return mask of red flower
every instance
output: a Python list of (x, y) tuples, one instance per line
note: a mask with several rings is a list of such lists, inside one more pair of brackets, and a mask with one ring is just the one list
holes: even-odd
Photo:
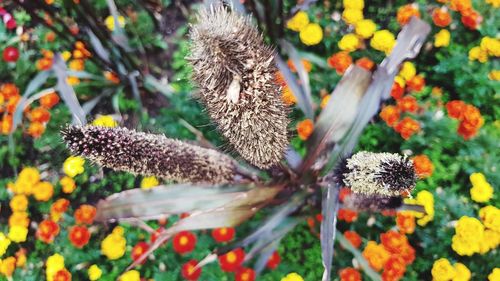
[(317, 221), (322, 222), (323, 218), (322, 214), (320, 213), (318, 213), (315, 217)]
[(38, 228), (36, 232), (36, 237), (40, 240), (46, 243), (50, 243), (53, 242), (54, 238), (59, 234), (60, 229), (58, 224), (51, 220), (43, 220), (38, 226)]
[(17, 26), (17, 24), (14, 18), (10, 17), (12, 18), (8, 19), (6, 23), (5, 22), (6, 27), (8, 30), (12, 30), (16, 28)]
[(278, 252), (276, 250), (271, 256), (268, 261), (266, 265), (268, 269), (274, 269), (280, 264), (281, 260), (281, 258)]
[(193, 251), (196, 245), (197, 239), (195, 235), (191, 232), (187, 231), (181, 231), (174, 236), (173, 241), (173, 247), (175, 252), (181, 254), (189, 253), (189, 252)]
[(17, 48), (12, 46), (9, 46), (5, 48), (3, 52), (3, 57), (4, 61), (9, 62), (15, 62), (18, 60), (19, 56), (19, 52)]
[(338, 218), (339, 220), (343, 220), (350, 223), (351, 222), (355, 221), (357, 219), (358, 213), (355, 211), (354, 211), (347, 209), (339, 209), (338, 214)]
[(397, 107), (403, 112), (410, 112), (415, 113), (418, 109), (419, 108), (418, 105), (416, 98), (408, 95), (403, 97), (402, 98), (397, 100)]
[(224, 227), (222, 228), (217, 228), (213, 230), (212, 230), (211, 234), (214, 240), (215, 240), (220, 243), (231, 241), (234, 238), (235, 234), (235, 229), (230, 227)]
[(432, 15), (432, 19), (435, 25), (439, 27), (445, 27), (449, 25), (451, 23), (452, 19), (450, 14), (445, 7), (440, 7), (442, 8), (435, 8), (433, 11)]
[(359, 248), (362, 242), (361, 237), (354, 231), (345, 231), (344, 234), (345, 238), (351, 243), (353, 247), (358, 248)]
[(71, 273), (66, 269), (64, 268), (56, 272), (53, 278), (53, 281), (71, 281), (72, 279)]
[(297, 131), (298, 135), (301, 140), (307, 140), (314, 130), (314, 125), (312, 120), (310, 119), (306, 119), (297, 123)]
[(421, 75), (416, 75), (411, 79), (407, 81), (407, 87), (410, 91), (419, 92), (424, 88), (425, 84), (425, 80), (423, 76)]
[[(149, 249), (149, 244), (143, 241), (139, 242), (133, 247), (133, 248), (131, 252), (131, 257), (133, 261), (135, 261), (143, 254)], [(143, 263), (145, 261), (144, 259)]]
[(181, 273), (183, 278), (189, 281), (194, 281), (198, 280), (201, 274), (202, 270), (201, 268), (197, 268), (195, 271), (195, 268), (198, 263), (198, 261), (193, 259), (184, 264), (182, 267)]
[(74, 214), (75, 220), (77, 224), (89, 224), (89, 225), (93, 223), (96, 213), (96, 208), (90, 205), (84, 204), (83, 204), (76, 210)]
[(400, 111), (398, 107), (392, 105), (388, 105), (388, 106), (383, 107), (379, 115), (381, 119), (385, 121), (387, 125), (391, 127), (395, 125), (398, 121), (400, 117)]
[(356, 61), (356, 65), (363, 68), (368, 71), (371, 71), (374, 66), (374, 62), (368, 58), (366, 57), (362, 57)]
[(404, 94), (405, 89), (399, 84), (400, 83), (395, 82), (394, 83), (391, 90), (391, 96), (396, 100), (400, 99)]
[(150, 238), (150, 242), (153, 243), (155, 242), (161, 233), (162, 233), (163, 229), (162, 227), (161, 227), (157, 229), (151, 234)]
[(340, 279), (342, 281), (360, 281), (362, 280), (360, 272), (355, 269), (351, 267), (346, 267), (348, 268), (341, 269), (339, 273)]
[(81, 248), (87, 244), (88, 244), (91, 235), (86, 226), (74, 226), (70, 228), (69, 233), (69, 239), (72, 244), (77, 248)]
[(342, 187), (340, 190), (339, 194), (339, 198), (340, 202), (343, 202), (345, 198), (351, 194), (351, 192), (350, 188), (346, 187)]
[(419, 122), (409, 117), (406, 117), (400, 121), (395, 127), (396, 132), (400, 133), (400, 134), (403, 139), (407, 140), (415, 133), (419, 131), (420, 131), (420, 126)]
[(396, 222), (397, 226), (401, 233), (410, 234), (414, 232), (416, 226), (415, 223), (415, 218), (413, 215), (400, 212), (397, 213)]
[(446, 103), (446, 107), (449, 117), (456, 119), (462, 119), (463, 112), (465, 108), (466, 104), (466, 103), (460, 100), (453, 100)]
[(238, 270), (235, 276), (235, 281), (254, 281), (255, 279), (255, 272), (253, 269), (247, 268), (243, 268), (239, 270)]
[(415, 170), (417, 174), (420, 178), (425, 178), (430, 177), (433, 173), (434, 168), (433, 164), (429, 158), (425, 155), (421, 154), (416, 156), (412, 158)]
[(245, 256), (245, 254), (242, 248), (237, 248), (225, 254), (218, 257), (221, 269), (225, 272), (233, 272), (239, 269), (240, 268)]
[(329, 57), (328, 60), (328, 64), (333, 68), (334, 68), (339, 75), (342, 75), (352, 63), (352, 59), (348, 52), (344, 51), (343, 51), (336, 53)]
[(402, 257), (398, 255), (392, 255), (389, 259), (384, 266), (384, 270), (382, 274), (382, 280), (385, 281), (396, 281), (402, 278), (403, 277), (406, 270), (406, 266), (404, 261)]
[(472, 9), (465, 10), (467, 11), (462, 12), (462, 16), (461, 20), (465, 27), (472, 30), (476, 30), (479, 26), (481, 23), (483, 19), (481, 15), (476, 11)]

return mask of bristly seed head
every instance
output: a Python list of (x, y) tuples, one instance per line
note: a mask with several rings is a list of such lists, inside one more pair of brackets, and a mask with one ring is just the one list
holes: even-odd
[(252, 24), (250, 18), (233, 13), (222, 7), (201, 10), (197, 24), (193, 25), (190, 32), (191, 43), (191, 53), (188, 59), (193, 67), (193, 79), (198, 85), (200, 89), (200, 98), (206, 107), (208, 113), (217, 126), (221, 133), (241, 156), (255, 166), (267, 169), (281, 160), (288, 144), (287, 133), (287, 128), (289, 121), (287, 117), (288, 111), (280, 97), (280, 88), (275, 81), (274, 50), (263, 43), (262, 36)]
[(377, 195), (370, 195), (358, 194), (352, 193), (344, 199), (343, 208), (351, 209), (358, 211), (363, 211), (378, 212), (386, 210), (393, 210), (398, 208), (402, 206), (403, 200), (401, 196), (393, 196), (389, 197)]
[(346, 186), (350, 187), (353, 192), (370, 195), (394, 196), (398, 196), (405, 192), (411, 191), (415, 187), (417, 176), (412, 161), (405, 156), (388, 153), (375, 153), (362, 151), (356, 154), (347, 160), (347, 170), (343, 175), (343, 181)]
[(179, 182), (206, 183), (228, 183), (232, 181), (235, 175), (235, 163), (231, 158), (217, 151), (189, 144), (160, 135), (142, 133), (124, 128), (111, 128), (91, 126), (69, 126), (61, 131), (62, 137), (73, 154), (82, 156), (100, 165), (119, 171), (125, 171), (135, 174), (154, 176)]

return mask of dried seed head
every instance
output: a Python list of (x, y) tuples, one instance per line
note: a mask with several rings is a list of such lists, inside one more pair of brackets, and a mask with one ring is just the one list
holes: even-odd
[(272, 48), (265, 45), (261, 35), (251, 23), (250, 19), (231, 12), (222, 7), (214, 8), (207, 10), (202, 10), (198, 16), (198, 23), (192, 26), (190, 33), (192, 42), (189, 60), (193, 67), (193, 79), (198, 85), (200, 89), (200, 98), (206, 107), (209, 115), (214, 120), (222, 134), (242, 157), (252, 164), (261, 168), (267, 168), (280, 161), (288, 144), (287, 133), (288, 120), (287, 116), (288, 112), (280, 97), (280, 87), (275, 83), (274, 76), (276, 70)]
[(198, 183), (202, 182), (215, 183), (227, 183), (232, 181), (235, 175), (235, 164), (232, 159), (216, 151), (189, 144), (160, 135), (142, 133), (124, 128), (110, 128), (91, 126), (69, 126), (61, 131), (62, 137), (73, 154), (82, 156), (100, 165), (119, 171), (125, 171), (135, 174), (155, 176), (179, 182), (189, 182)]
[(360, 193), (369, 195), (398, 196), (403, 192), (409, 192), (415, 187), (416, 181), (416, 173), (412, 161), (405, 156), (388, 153), (375, 153), (362, 151), (356, 154), (347, 160), (346, 171), (343, 175), (343, 181), (346, 186), (349, 186), (354, 193)]
[(398, 196), (393, 196), (389, 197), (377, 195), (373, 195), (355, 194), (353, 193), (344, 199), (343, 206), (344, 208), (351, 209), (359, 211), (363, 211), (378, 212), (385, 210), (391, 210), (396, 209), (402, 206), (403, 202), (402, 197)]

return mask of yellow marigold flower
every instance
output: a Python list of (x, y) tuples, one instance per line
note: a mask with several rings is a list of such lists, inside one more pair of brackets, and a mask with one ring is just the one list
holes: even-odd
[(500, 81), (500, 70), (493, 70), (488, 74), (488, 78), (493, 81)]
[(488, 53), (484, 50), (483, 50), (478, 46), (477, 46), (470, 49), (468, 55), (470, 61), (478, 60), (479, 62), (483, 63), (487, 61), (488, 59)]
[(28, 195), (32, 194), (33, 188), (33, 184), (23, 180), (21, 180), (18, 178), (15, 183), (8, 183), (8, 188), (15, 194), (21, 194)]
[(483, 239), (479, 241), (479, 252), (480, 254), (484, 254), (493, 249), (497, 248), (500, 242), (500, 233), (497, 232), (489, 229), (486, 229), (484, 232)]
[(488, 281), (499, 281), (500, 279), (500, 268), (494, 268), (492, 272), (488, 275)]
[(440, 258), (434, 262), (431, 272), (432, 276), (433, 276), (433, 280), (438, 281), (447, 281), (455, 277), (456, 273), (455, 269), (446, 258)]
[(34, 194), (35, 199), (39, 201), (47, 201), (51, 198), (52, 198), (54, 191), (53, 192), (53, 187), (51, 183), (46, 181), (44, 182), (40, 182), (35, 185), (33, 194)]
[(493, 188), (488, 182), (484, 182), (473, 186), (470, 190), (470, 194), (473, 201), (482, 203), (487, 202), (493, 197), (493, 192), (494, 192)]
[(144, 177), (141, 181), (140, 187), (143, 189), (149, 189), (153, 187), (155, 187), (159, 185), (159, 182), (157, 178), (153, 176), (148, 176), (150, 177)]
[(85, 161), (83, 157), (77, 156), (71, 156), (67, 158), (63, 164), (63, 170), (65, 174), (72, 178), (84, 172), (84, 165)]
[(356, 21), (355, 28), (355, 33), (361, 37), (365, 39), (369, 38), (373, 35), (376, 30), (377, 26), (376, 25), (372, 20), (368, 19), (364, 19), (357, 22)]
[(31, 167), (24, 167), (19, 174), (18, 179), (18, 181), (20, 181), (33, 185), (40, 181), (40, 175), (39, 171), (35, 168)]
[(404, 62), (399, 73), (399, 76), (403, 78), (405, 81), (409, 81), (410, 80), (416, 75), (416, 69), (415, 65), (411, 62), (407, 61), (408, 62)]
[(402, 88), (405, 88), (406, 83), (404, 79), (399, 75), (397, 75), (394, 80), (394, 82), (399, 84)]
[(390, 31), (386, 30), (381, 30), (375, 32), (370, 42), (371, 47), (375, 49), (376, 50), (381, 51), (389, 55), (393, 48), (396, 43), (395, 37)]
[(105, 127), (115, 127), (118, 125), (111, 115), (100, 115), (99, 117), (95, 119), (92, 123), (92, 125), (96, 126)]
[(455, 277), (453, 277), (452, 281), (469, 281), (471, 277), (471, 273), (470, 271), (464, 264), (460, 263), (455, 263), (453, 266), (455, 270), (456, 274)]
[(363, 255), (369, 263), (371, 267), (375, 269), (377, 271), (381, 270), (387, 261), (390, 257), (390, 253), (385, 249), (383, 245), (380, 245), (373, 241), (369, 241), (366, 246), (362, 253)]
[(11, 200), (9, 205), (10, 205), (11, 210), (15, 212), (18, 211), (18, 212), (22, 211), (26, 211), (28, 206), (28, 200), (26, 196), (24, 195), (15, 195)]
[(101, 251), (107, 258), (111, 260), (115, 260), (121, 258), (125, 254), (126, 242), (125, 238), (123, 236), (123, 228), (118, 227), (113, 230), (113, 232), (106, 237), (101, 243)]
[(27, 233), (28, 235), (28, 229), (25, 227), (16, 225), (11, 227), (10, 226), (8, 236), (10, 240), (17, 243), (24, 242), (26, 241)]
[(475, 218), (463, 216), (458, 220), (455, 229), (456, 234), (452, 238), (452, 249), (460, 255), (465, 255), (470, 256), (480, 251), (480, 242), (483, 238), (484, 234), (484, 227), (479, 220)]
[(16, 267), (24, 267), (26, 263), (27, 259), (26, 254), (23, 253), (25, 252), (21, 252), (20, 254), (16, 256)]
[(131, 270), (124, 273), (120, 276), (118, 280), (121, 281), (140, 281), (140, 275), (138, 271), (136, 270)]
[(68, 68), (75, 71), (80, 71), (84, 70), (85, 66), (84, 64), (84, 60), (82, 59), (74, 59), (69, 62)]
[(445, 47), (449, 46), (451, 36), (449, 31), (445, 29), (441, 29), (435, 36), (434, 45), (436, 47)]
[[(114, 17), (111, 15), (109, 15), (105, 20), (105, 24), (108, 30), (113, 31), (115, 30), (116, 24)], [(125, 25), (125, 19), (123, 16), (119, 15), (117, 18), (118, 22), (118, 24), (122, 29)]]
[(26, 212), (13, 212), (9, 218), (9, 226), (11, 227), (17, 225), (17, 226), (21, 226), (27, 228), (29, 225), (29, 220), (28, 213)]
[(480, 48), (485, 51), (486, 51), (488, 55), (497, 57), (500, 56), (500, 40), (498, 39), (493, 38), (489, 37), (485, 36), (487, 37), (483, 37), (480, 43)]
[(473, 185), (477, 185), (486, 182), (486, 178), (483, 173), (475, 172), (477, 173), (472, 173), (469, 177), (470, 180)]
[(66, 50), (67, 51), (63, 51), (61, 54), (62, 57), (64, 61), (68, 61), (71, 57), (71, 52), (70, 52)]
[(302, 29), (301, 28), (299, 36), (301, 41), (301, 42), (308, 46), (315, 45), (321, 42), (323, 38), (323, 33), (322, 29), (320, 25), (316, 23), (310, 23)]
[(360, 21), (363, 20), (363, 14), (362, 10), (356, 9), (345, 9), (342, 14), (342, 19), (348, 24), (355, 24)]
[(0, 232), (0, 257), (2, 257), (4, 255), (8, 248), (11, 243), (11, 240), (2, 232)]
[(292, 273), (290, 273), (286, 275), (286, 276), (281, 279), (281, 281), (304, 281), (304, 279), (298, 274), (294, 272)]
[(91, 281), (94, 281), (99, 279), (102, 275), (102, 270), (95, 264), (94, 264), (90, 266), (88, 270), (88, 276)]
[(323, 109), (326, 107), (330, 99), (331, 95), (325, 95), (322, 99), (320, 104), (320, 108)]
[(485, 2), (491, 5), (495, 8), (499, 8), (500, 6), (500, 0), (486, 0)]
[(282, 90), (282, 99), (284, 103), (290, 106), (296, 103), (297, 102), (296, 98), (293, 93), (289, 86), (284, 86)]
[(350, 52), (354, 51), (359, 47), (360, 43), (360, 41), (356, 34), (347, 34), (345, 35), (344, 35), (338, 43), (338, 47), (342, 50)]
[(11, 279), (10, 276), (11, 277), (15, 269), (16, 263), (16, 258), (14, 257), (9, 257), (3, 260), (0, 260), (0, 273), (7, 277), (9, 277), (9, 279)]
[(54, 276), (58, 271), (63, 269), (65, 268), (64, 261), (64, 257), (61, 255), (56, 253), (48, 258), (46, 262), (46, 277), (47, 281), (51, 281), (54, 280)]
[(499, 209), (494, 206), (489, 205), (484, 207), (479, 210), (479, 216), (485, 227), (498, 232), (500, 233), (500, 209)]
[(309, 20), (308, 15), (307, 13), (303, 11), (298, 11), (287, 23), (287, 28), (294, 31), (299, 32), (309, 24)]
[(61, 184), (63, 192), (69, 194), (73, 192), (76, 188), (76, 184), (74, 180), (71, 177), (65, 176), (61, 178), (59, 182)]
[(74, 85), (78, 85), (80, 83), (80, 79), (78, 77), (74, 76), (68, 76), (66, 80), (68, 84), (72, 86)]
[(417, 223), (421, 226), (425, 226), (429, 222), (433, 220), (434, 216), (434, 198), (432, 194), (428, 191), (423, 190), (419, 192), (415, 198), (405, 198), (404, 203), (421, 205), (424, 207), (426, 214), (423, 214), (419, 212), (409, 211), (404, 212), (414, 215), (417, 219), (418, 217)]
[(345, 9), (355, 9), (362, 10), (364, 7), (364, 0), (343, 0), (343, 5)]

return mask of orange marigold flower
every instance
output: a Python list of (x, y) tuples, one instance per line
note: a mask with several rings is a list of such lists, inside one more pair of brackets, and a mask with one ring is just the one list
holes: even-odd
[(409, 117), (404, 117), (395, 127), (396, 132), (400, 133), (401, 137), (406, 140), (407, 140), (414, 134), (419, 131), (420, 131), (420, 126), (419, 122)]
[(280, 264), (281, 260), (281, 258), (278, 252), (276, 251), (274, 251), (270, 258), (268, 260), (266, 264), (266, 267), (270, 269), (274, 269)]
[(45, 131), (45, 125), (39, 122), (31, 122), (28, 128), (28, 134), (34, 138), (39, 138)]
[(75, 211), (74, 216), (75, 220), (77, 224), (87, 224), (89, 225), (93, 223), (96, 213), (96, 208), (90, 205), (84, 204), (83, 204)]
[[(133, 248), (131, 252), (131, 257), (133, 261), (135, 261), (143, 254), (149, 249), (149, 244), (143, 241), (139, 242), (133, 247)], [(143, 264), (145, 261), (146, 260), (143, 260)]]
[(50, 119), (50, 112), (46, 109), (43, 107), (38, 107), (31, 110), (31, 112), (29, 118), (31, 121), (36, 122), (44, 123), (49, 121)]
[(314, 129), (314, 125), (311, 119), (305, 119), (297, 124), (297, 129), (298, 135), (301, 140), (307, 140), (312, 133)]
[(105, 79), (109, 81), (114, 84), (119, 84), (120, 82), (120, 80), (117, 74), (111, 71), (104, 71), (104, 75)]
[(46, 243), (52, 243), (55, 237), (59, 234), (60, 230), (59, 225), (53, 221), (52, 220), (48, 220), (46, 219), (39, 224), (36, 233), (36, 237), (40, 240)]
[(68, 208), (70, 203), (69, 200), (62, 198), (61, 198), (52, 203), (50, 211), (51, 219), (56, 222), (59, 221), (59, 220), (64, 212), (66, 212), (67, 208)]
[(6, 109), (7, 113), (13, 114), (21, 98), (20, 96), (12, 96), (8, 101), (6, 105)]
[(481, 23), (483, 19), (481, 15), (476, 11), (472, 9), (465, 10), (467, 11), (462, 12), (462, 15), (461, 20), (465, 27), (469, 29), (474, 30), (478, 29), (478, 28)]
[(21, 227), (27, 228), (29, 225), (30, 220), (29, 219), (28, 213), (23, 211), (14, 211), (9, 218), (9, 227), (18, 226), (23, 226)]
[(412, 158), (413, 162), (417, 175), (421, 178), (426, 178), (431, 176), (433, 172), (434, 168), (432, 161), (425, 155), (421, 154), (423, 155), (418, 155)]
[(3, 96), (7, 100), (13, 97), (21, 95), (20, 94), (19, 89), (15, 84), (11, 83), (4, 83), (0, 88), (0, 92)]
[(351, 194), (351, 192), (350, 188), (346, 187), (342, 187), (340, 190), (339, 194), (339, 198), (340, 202), (344, 202), (344, 199)]
[(50, 31), (49, 32), (45, 34), (45, 41), (49, 42), (53, 42), (55, 40), (56, 36), (56, 34), (54, 32)]
[(409, 22), (411, 17), (414, 16), (419, 18), (420, 17), (420, 13), (417, 4), (413, 3), (414, 4), (408, 4), (400, 7), (397, 12), (397, 20), (400, 25), (404, 25), (408, 23)]
[(296, 103), (297, 102), (296, 98), (293, 93), (289, 86), (285, 85), (282, 89), (282, 99), (285, 104), (290, 106)]
[(54, 192), (53, 187), (51, 183), (46, 181), (42, 181), (44, 182), (39, 182), (34, 186), (33, 193), (34, 196), (37, 201), (47, 201), (52, 197)]
[(286, 80), (284, 76), (281, 72), (282, 71), (276, 71), (275, 74), (275, 80), (278, 85), (285, 86), (286, 84)]
[(89, 231), (86, 226), (80, 226), (76, 225), (72, 227), (71, 227), (69, 231), (69, 239), (72, 244), (77, 248), (81, 248), (87, 244), (88, 244), (91, 235)]
[(50, 109), (57, 104), (60, 100), (59, 96), (55, 92), (51, 92), (53, 93), (50, 93), (41, 97), (39, 101), (41, 106), (47, 109)]
[(76, 184), (73, 178), (72, 178), (68, 176), (65, 176), (61, 178), (59, 182), (61, 184), (63, 192), (68, 194), (73, 192), (76, 188)]
[(218, 257), (219, 263), (222, 270), (222, 271), (227, 272), (233, 272), (240, 268), (245, 256), (245, 254), (242, 248), (237, 248), (225, 254)]
[(69, 62), (69, 69), (76, 71), (80, 71), (84, 70), (85, 66), (85, 63), (83, 59), (74, 59)]
[(401, 109), (401, 112), (410, 112), (415, 113), (418, 109), (419, 107), (416, 98), (408, 95), (403, 97), (402, 98), (397, 100), (397, 106), (400, 111)]
[(346, 209), (339, 209), (337, 216), (339, 220), (342, 220), (347, 222), (350, 223), (356, 220), (357, 220), (358, 214), (357, 212), (352, 210)]
[(240, 268), (236, 273), (235, 277), (235, 281), (254, 281), (255, 279), (255, 272), (253, 269), (249, 268)]
[(231, 227), (224, 227), (222, 228), (217, 228), (212, 230), (211, 234), (214, 240), (220, 243), (232, 241), (235, 235), (235, 229)]
[(367, 245), (362, 253), (365, 258), (367, 260), (371, 267), (378, 271), (380, 271), (384, 266), (390, 257), (390, 253), (381, 245), (380, 245), (373, 241), (368, 241)]
[(359, 59), (358, 59), (355, 64), (360, 67), (364, 68), (365, 70), (370, 71), (373, 69), (374, 65), (375, 65), (373, 61), (367, 57), (363, 57)]
[(472, 8), (471, 0), (451, 0), (450, 3), (450, 9), (455, 10), (453, 11), (458, 11), (461, 13), (467, 10)]
[(382, 245), (383, 245), (386, 250), (392, 253), (397, 254), (401, 252), (402, 250), (408, 243), (407, 237), (405, 235), (395, 231), (391, 230), (388, 231), (380, 235)]
[(56, 272), (53, 278), (53, 281), (70, 281), (72, 280), (72, 276), (70, 272), (66, 269), (64, 268)]
[(341, 281), (360, 281), (362, 280), (360, 272), (354, 268), (350, 267), (348, 267), (340, 270), (339, 274), (340, 278)]
[(401, 99), (399, 98), (403, 97), (405, 91), (404, 87), (399, 84), (400, 83), (395, 82), (394, 83), (391, 90), (391, 96), (396, 100)]
[(400, 232), (406, 234), (411, 234), (414, 232), (416, 225), (415, 221), (415, 217), (411, 214), (407, 213), (399, 212), (397, 214), (396, 220), (396, 224)]
[(323, 109), (326, 107), (331, 97), (331, 95), (325, 95), (322, 99), (320, 104), (320, 108)]
[[(303, 66), (307, 73), (309, 73), (310, 72), (312, 68), (312, 64), (307, 60), (305, 59), (301, 59), (301, 62)], [(287, 62), (288, 66), (293, 73), (297, 72), (297, 70), (292, 60), (290, 58)]]
[(460, 100), (453, 100), (446, 103), (446, 107), (449, 117), (456, 119), (462, 119), (464, 108), (465, 110), (466, 103)]
[(410, 91), (419, 92), (425, 87), (425, 78), (421, 75), (415, 75), (413, 78), (408, 81), (407, 82), (407, 87)]
[(4, 115), (0, 123), (0, 133), (5, 135), (10, 133), (10, 132), (12, 129), (13, 120), (11, 115)]
[(358, 248), (359, 248), (362, 242), (360, 235), (358, 234), (354, 231), (345, 231), (344, 234), (345, 238), (351, 243), (353, 247)]
[(451, 16), (446, 7), (442, 7), (440, 8), (435, 8), (433, 11), (432, 15), (432, 19), (435, 25), (439, 27), (444, 27), (448, 26), (451, 22), (452, 20)]
[(202, 270), (202, 268), (200, 267), (196, 269), (195, 268), (198, 263), (198, 261), (193, 259), (189, 261), (183, 265), (181, 271), (182, 277), (186, 280), (190, 281), (194, 281), (198, 280), (201, 274)]
[(385, 121), (387, 125), (391, 127), (395, 125), (398, 121), (400, 117), (400, 112), (399, 108), (393, 105), (389, 105), (383, 107), (379, 115), (381, 119)]
[(392, 255), (386, 263), (382, 274), (382, 280), (385, 281), (395, 281), (399, 280), (403, 277), (406, 270), (406, 265), (404, 260), (401, 256), (397, 255)]
[(186, 231), (182, 231), (178, 233), (173, 237), (173, 247), (175, 252), (181, 254), (189, 253), (189, 252), (193, 251), (196, 245), (197, 240), (196, 236), (192, 232)]
[(352, 58), (349, 54), (349, 53), (345, 51), (341, 51), (341, 52), (336, 53), (329, 57), (328, 60), (328, 64), (333, 68), (334, 68), (339, 75), (342, 75), (352, 63)]
[(467, 140), (475, 136), (480, 128), (484, 125), (484, 120), (478, 108), (472, 105), (466, 104), (463, 113), (461, 121), (458, 128), (458, 134), (462, 136), (466, 140)]
[(38, 59), (36, 63), (36, 68), (41, 71), (45, 71), (50, 69), (52, 66), (53, 62), (52, 58), (42, 57), (44, 58)]
[(14, 257), (8, 257), (4, 259), (3, 259), (1, 264), (0, 265), (0, 273), (4, 275), (10, 279), (12, 279), (13, 278), (9, 278), (13, 275), (16, 265), (16, 258)]
[(408, 243), (401, 249), (401, 251), (399, 254), (404, 260), (407, 265), (412, 264), (415, 259), (415, 251), (413, 247)]

